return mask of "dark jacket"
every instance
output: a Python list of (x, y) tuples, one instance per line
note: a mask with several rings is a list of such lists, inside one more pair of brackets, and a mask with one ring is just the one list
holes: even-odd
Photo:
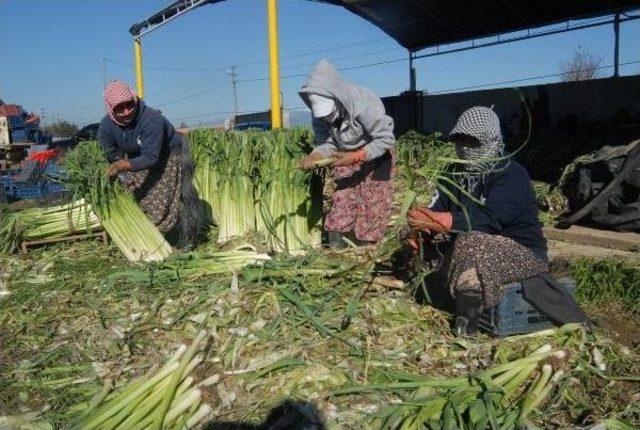
[(111, 162), (127, 157), (131, 164), (131, 171), (138, 171), (151, 168), (161, 160), (167, 158), (172, 151), (180, 148), (182, 140), (169, 121), (156, 110), (146, 106), (143, 101), (140, 101), (135, 119), (127, 126), (118, 126), (109, 116), (105, 116), (101, 122), (98, 132), (98, 138), (106, 155), (107, 159)]
[[(485, 202), (482, 205), (465, 196), (460, 190), (446, 183), (441, 183), (448, 188), (456, 199), (465, 206), (468, 216), (468, 220), (462, 208), (444, 193), (440, 192), (431, 209), (435, 211), (451, 211), (453, 215), (453, 231), (478, 231), (508, 237), (531, 250), (538, 258), (546, 260), (547, 246), (538, 217), (538, 209), (530, 178), (524, 167), (513, 159), (501, 163), (490, 173), (486, 175), (484, 179), (476, 188), (474, 196), (477, 200)], [(456, 177), (452, 175), (451, 179), (455, 181)]]

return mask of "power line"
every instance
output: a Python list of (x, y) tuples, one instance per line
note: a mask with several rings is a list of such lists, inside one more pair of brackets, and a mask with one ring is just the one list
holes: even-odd
[[(370, 63), (368, 63), (347, 67), (337, 68), (338, 71), (347, 71), (364, 68), (391, 64), (404, 61), (408, 61), (407, 57), (389, 60)], [(266, 81), (271, 78), (265, 77), (258, 78), (240, 79), (239, 78), (238, 82), (253, 82)], [(299, 73), (297, 74), (284, 75), (279, 78), (284, 79), (288, 79), (293, 78), (304, 77), (308, 75), (308, 73)]]
[(213, 79), (218, 80), (224, 77), (224, 74), (216, 74), (212, 75), (207, 75), (192, 79), (186, 81), (182, 80), (176, 84), (166, 86), (166, 87), (153, 92), (147, 92), (146, 96), (157, 96), (155, 95), (166, 93), (167, 91), (171, 92), (176, 91), (175, 93), (170, 93), (170, 95), (174, 95), (181, 92), (178, 88), (192, 89), (194, 83), (204, 83)]
[(205, 90), (198, 91), (197, 93), (190, 94), (183, 97), (182, 97), (159, 104), (155, 105), (158, 106), (165, 106), (169, 104), (177, 103), (177, 102), (193, 98), (203, 94), (209, 92), (213, 91), (227, 85), (229, 83), (226, 82), (222, 83), (212, 87)]
[[(481, 84), (469, 86), (452, 88), (432, 92), (428, 92), (428, 95), (433, 95), (442, 94), (486, 87), (497, 85), (502, 85), (521, 82), (558, 77), (567, 74), (562, 72), (560, 73), (549, 74), (503, 81), (497, 81), (490, 83)], [(602, 66), (586, 69), (584, 70), (598, 70), (611, 68), (615, 65), (605, 65), (607, 66)], [(640, 64), (640, 60), (630, 62), (620, 63), (620, 66), (623, 66), (636, 64)]]
[[(211, 71), (218, 70), (223, 71), (227, 69), (224, 67), (198, 68), (174, 68), (151, 66), (146, 66), (145, 64), (144, 68), (151, 70), (163, 71), (168, 72), (179, 72), (202, 71)], [(105, 58), (105, 61), (112, 64), (124, 66), (135, 67), (135, 64), (127, 62)]]

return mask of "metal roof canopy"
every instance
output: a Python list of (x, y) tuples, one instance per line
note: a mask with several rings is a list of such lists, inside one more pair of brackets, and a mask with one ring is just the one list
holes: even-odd
[[(640, 0), (459, 0), (310, 0), (318, 2), (338, 5), (374, 24), (408, 50), (413, 51), (444, 44), (448, 44), (539, 27), (571, 20), (592, 18), (622, 12), (640, 7)], [(143, 21), (132, 25), (129, 32), (134, 36), (139, 36), (191, 9), (208, 4), (218, 3), (225, 0), (179, 0)]]
[(640, 0), (484, 0), (480, 1), (470, 0), (315, 0), (341, 6), (374, 24), (408, 50), (414, 52), (425, 48), (482, 38), (564, 22), (570, 20), (593, 18), (625, 11), (640, 7)]

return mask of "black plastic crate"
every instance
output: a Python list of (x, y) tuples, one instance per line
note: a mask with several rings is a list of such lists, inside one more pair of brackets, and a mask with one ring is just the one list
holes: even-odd
[[(554, 327), (554, 323), (545, 315), (538, 311), (524, 299), (522, 289), (522, 284), (519, 282), (509, 284), (505, 286), (505, 294), (500, 304), (483, 312), (479, 324), (481, 329), (493, 335), (502, 337), (514, 334), (521, 334), (534, 332)], [(573, 296), (575, 288), (575, 283), (573, 279), (569, 278), (562, 278), (557, 281), (561, 285)]]

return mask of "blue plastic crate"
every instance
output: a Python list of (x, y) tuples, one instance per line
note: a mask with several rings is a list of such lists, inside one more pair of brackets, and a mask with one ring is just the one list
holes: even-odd
[(69, 189), (63, 184), (58, 183), (54, 182), (48, 182), (46, 185), (46, 191), (48, 195), (60, 195), (66, 193)]
[(66, 172), (62, 166), (52, 162), (48, 162), (42, 173), (47, 177), (59, 180), (63, 180), (67, 178)]
[[(493, 335), (502, 337), (514, 334), (521, 334), (534, 332), (554, 327), (554, 323), (544, 314), (541, 313), (525, 300), (523, 296), (522, 284), (518, 282), (509, 284), (505, 286), (506, 291), (504, 297), (499, 305), (484, 311), (480, 319), (479, 325), (481, 329)], [(570, 278), (562, 278), (557, 281), (561, 285), (573, 296), (575, 288), (575, 282)]]
[(15, 192), (16, 186), (13, 176), (9, 174), (5, 174), (0, 176), (0, 186), (4, 191), (5, 197), (9, 198), (15, 196)]
[(15, 191), (15, 198), (24, 200), (33, 199), (39, 199), (45, 196), (44, 192), (44, 188), (41, 184), (31, 185), (21, 184), (17, 184)]

